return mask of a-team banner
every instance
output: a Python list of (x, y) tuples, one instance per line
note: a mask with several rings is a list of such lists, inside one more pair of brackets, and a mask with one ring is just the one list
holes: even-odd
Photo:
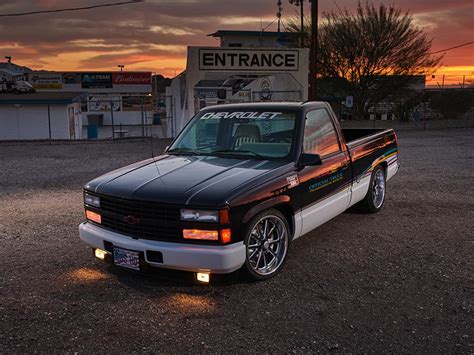
[(81, 73), (82, 88), (112, 88), (113, 84), (112, 83), (112, 73), (108, 72), (93, 72), (89, 73)]
[(203, 48), (199, 50), (199, 70), (217, 70), (262, 71), (297, 71), (299, 64), (299, 54), (298, 50), (270, 49), (261, 49), (257, 50), (249, 49)]
[(39, 90), (62, 89), (63, 87), (61, 74), (55, 73), (37, 73), (29, 75), (28, 80), (31, 84), (34, 89)]
[(117, 72), (112, 75), (113, 84), (116, 85), (151, 85), (151, 72)]

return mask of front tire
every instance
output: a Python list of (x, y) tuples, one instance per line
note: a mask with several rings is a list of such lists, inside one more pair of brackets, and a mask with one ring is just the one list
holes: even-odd
[(386, 190), (386, 179), (385, 170), (381, 165), (375, 167), (372, 173), (370, 182), (369, 189), (365, 197), (358, 205), (359, 209), (363, 212), (370, 213), (375, 213), (381, 210), (385, 202)]
[(261, 213), (254, 217), (248, 225), (245, 239), (246, 253), (246, 259), (243, 268), (247, 275), (253, 280), (265, 280), (275, 276), (281, 270), (286, 258), (288, 250), (290, 235), (290, 229), (287, 221), (284, 215), (276, 209), (271, 209)]

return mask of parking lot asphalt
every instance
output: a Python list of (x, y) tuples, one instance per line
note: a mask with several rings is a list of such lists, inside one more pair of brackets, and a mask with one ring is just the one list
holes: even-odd
[[(399, 132), (401, 172), (388, 183), (386, 206), (379, 214), (369, 215), (346, 212), (291, 245), (287, 264), (278, 276), (266, 282), (250, 283), (234, 276), (212, 286), (194, 285), (187, 273), (136, 274), (94, 260), (91, 251), (78, 238), (78, 224), (83, 221), (82, 185), (97, 175), (150, 156), (150, 142), (52, 144), (0, 144), (0, 353), (193, 352), (266, 352), (473, 353), (473, 313), (474, 160), (474, 129)], [(167, 141), (156, 141), (153, 149), (162, 151)]]

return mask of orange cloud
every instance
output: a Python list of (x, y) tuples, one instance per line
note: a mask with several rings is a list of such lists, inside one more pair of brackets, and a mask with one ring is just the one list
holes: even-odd
[[(266, 26), (275, 19), (276, 2), (241, 0), (237, 3), (229, 1), (208, 0), (204, 1), (190, 0), (174, 0), (170, 1), (150, 1), (111, 8), (30, 16), (22, 18), (3, 18), (0, 24), (0, 33), (8, 32), (8, 40), (0, 39), (0, 52), (4, 55), (11, 55), (15, 63), (37, 69), (59, 70), (115, 70), (118, 64), (124, 64), (128, 70), (144, 69), (170, 76), (183, 71), (186, 60), (186, 45), (219, 45), (216, 40), (205, 35), (220, 29), (260, 30), (261, 25)], [(474, 36), (472, 17), (474, 6), (471, 0), (456, 0), (447, 2), (443, 0), (400, 0), (395, 4), (405, 11), (412, 13), (417, 24), (424, 29), (433, 41), (433, 52), (472, 40)], [(440, 69), (436, 75), (442, 71), (464, 75), (472, 71), (474, 45), (447, 52), (443, 60), (444, 67)], [(69, 0), (16, 0), (3, 6), (10, 12), (19, 12), (72, 6)], [(297, 15), (297, 8), (284, 0), (283, 5), (283, 22)], [(334, 2), (320, 2), (320, 13), (335, 10)], [(352, 0), (338, 0), (338, 6), (353, 9), (356, 3)], [(388, 5), (393, 0), (380, 0)], [(309, 10), (308, 2), (305, 2), (305, 12)], [(267, 30), (276, 30), (275, 23)], [(451, 71), (447, 68), (457, 68)]]

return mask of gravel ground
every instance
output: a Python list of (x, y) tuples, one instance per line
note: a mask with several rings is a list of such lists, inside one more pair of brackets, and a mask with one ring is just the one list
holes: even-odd
[[(474, 129), (441, 131), (403, 132), (399, 134), (402, 169), (390, 183), (385, 208), (377, 215), (366, 215), (347, 212), (293, 243), (284, 270), (275, 279), (259, 283), (248, 283), (232, 276), (214, 286), (193, 285), (188, 274), (178, 273), (135, 274), (95, 261), (90, 252), (79, 240), (77, 226), (83, 220), (82, 185), (101, 173), (150, 156), (150, 144), (141, 142), (105, 143), (0, 145), (0, 241), (0, 353), (31, 353), (149, 352), (260, 351), (271, 352), (474, 353), (472, 328), (473, 272), (472, 254), (474, 221)], [(155, 149), (162, 149), (167, 142), (162, 140)]]

